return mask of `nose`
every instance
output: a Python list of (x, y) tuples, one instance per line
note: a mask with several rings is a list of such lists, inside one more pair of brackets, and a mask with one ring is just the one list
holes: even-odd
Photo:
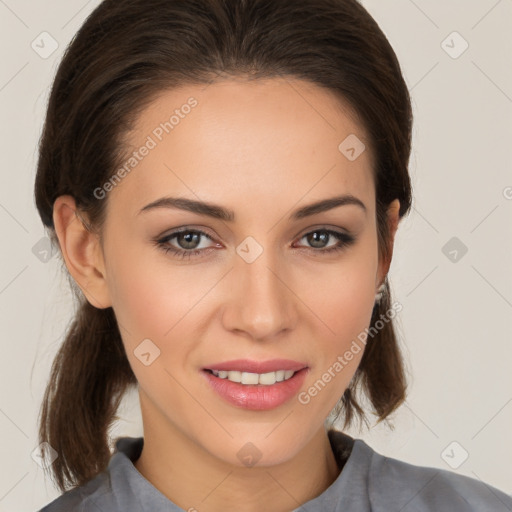
[(297, 297), (287, 282), (287, 274), (283, 262), (278, 262), (270, 250), (265, 250), (253, 261), (237, 255), (235, 259), (234, 267), (229, 274), (228, 297), (223, 315), (224, 326), (227, 330), (245, 333), (247, 337), (260, 341), (274, 339), (284, 331), (294, 329), (297, 318)]

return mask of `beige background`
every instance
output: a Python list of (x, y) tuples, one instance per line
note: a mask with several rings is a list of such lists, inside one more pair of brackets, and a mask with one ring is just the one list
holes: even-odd
[[(390, 277), (394, 298), (404, 305), (397, 323), (412, 376), (408, 401), (396, 414), (394, 432), (381, 427), (357, 435), (383, 454), (420, 465), (449, 469), (479, 479), (512, 494), (512, 371), (512, 30), (512, 0), (367, 0), (362, 3), (376, 19), (396, 51), (412, 94), (415, 117), (414, 141), (410, 167), (416, 200), (410, 215), (400, 226)], [(0, 255), (0, 331), (2, 335), (0, 418), (2, 461), (0, 472), (0, 511), (35, 511), (59, 495), (30, 455), (37, 445), (37, 415), (49, 369), (72, 311), (67, 283), (55, 257), (43, 263), (38, 243), (45, 234), (33, 202), (33, 187), (39, 135), (52, 76), (66, 45), (98, 1), (68, 0), (0, 0), (1, 55), (0, 84), (1, 127), (0, 224), (3, 240)], [(123, 403), (123, 420), (117, 425), (115, 434), (142, 435), (137, 395), (131, 395)], [(45, 59), (30, 47), (46, 30), (58, 43), (57, 50)]]

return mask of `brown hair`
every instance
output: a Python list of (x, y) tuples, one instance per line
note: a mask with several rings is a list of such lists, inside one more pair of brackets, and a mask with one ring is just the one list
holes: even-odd
[[(104, 0), (90, 15), (67, 48), (54, 79), (40, 143), (35, 189), (35, 204), (49, 235), (58, 248), (53, 221), (53, 203), (58, 196), (68, 194), (74, 197), (79, 210), (85, 212), (92, 228), (100, 230), (105, 214), (106, 200), (100, 200), (92, 192), (109, 178), (125, 159), (123, 136), (127, 134), (139, 114), (160, 92), (180, 85), (210, 83), (221, 77), (248, 76), (255, 79), (288, 76), (306, 80), (333, 91), (352, 106), (368, 133), (374, 161), (379, 258), (388, 258), (391, 248), (385, 209), (396, 197), (400, 200), (400, 219), (409, 211), (412, 199), (408, 165), (411, 142), (412, 114), (409, 94), (394, 51), (376, 22), (356, 0), (113, 0)], [(51, 466), (52, 476), (61, 491), (82, 485), (105, 469), (111, 455), (108, 434), (124, 392), (137, 381), (127, 359), (113, 308), (97, 309), (74, 287), (79, 307), (56, 356), (40, 411), (39, 440), (48, 442), (59, 454)], [(354, 416), (366, 419), (355, 394), (362, 388), (380, 421), (396, 409), (405, 399), (406, 382), (404, 367), (392, 321), (387, 321), (369, 341), (359, 366), (336, 411), (344, 412), (345, 426), (349, 426)], [(382, 301), (373, 309), (371, 328), (391, 306), (388, 280)]]

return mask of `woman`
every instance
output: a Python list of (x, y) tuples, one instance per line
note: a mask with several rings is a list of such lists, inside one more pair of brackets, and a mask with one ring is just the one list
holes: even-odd
[[(40, 437), (59, 454), (49, 468), (63, 494), (42, 511), (269, 510), (280, 512), (295, 510), (508, 510), (512, 505), (511, 497), (474, 479), (381, 456), (364, 443), (332, 428), (331, 418), (341, 415), (346, 428), (356, 418), (366, 421), (361, 399), (365, 396), (379, 421), (385, 420), (405, 399), (406, 380), (392, 320), (402, 306), (391, 301), (387, 280), (396, 229), (411, 207), (411, 186), (408, 171), (412, 118), (410, 100), (395, 54), (373, 18), (354, 0), (129, 0), (122, 2), (106, 0), (91, 14), (69, 47), (55, 77), (42, 139), (35, 188), (36, 202), (41, 218), (60, 251), (78, 295), (79, 309), (54, 363), (42, 406)], [(144, 430), (143, 438), (117, 438), (113, 455), (108, 434), (122, 396), (130, 386), (138, 387)]]

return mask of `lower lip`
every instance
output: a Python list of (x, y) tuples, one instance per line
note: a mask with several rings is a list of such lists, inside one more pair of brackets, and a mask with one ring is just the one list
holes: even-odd
[(293, 375), (290, 379), (270, 385), (246, 385), (233, 382), (227, 379), (222, 379), (205, 370), (202, 370), (208, 382), (217, 393), (231, 404), (244, 409), (253, 410), (269, 410), (277, 407), (283, 404), (295, 396), (303, 384), (308, 368), (304, 368)]

